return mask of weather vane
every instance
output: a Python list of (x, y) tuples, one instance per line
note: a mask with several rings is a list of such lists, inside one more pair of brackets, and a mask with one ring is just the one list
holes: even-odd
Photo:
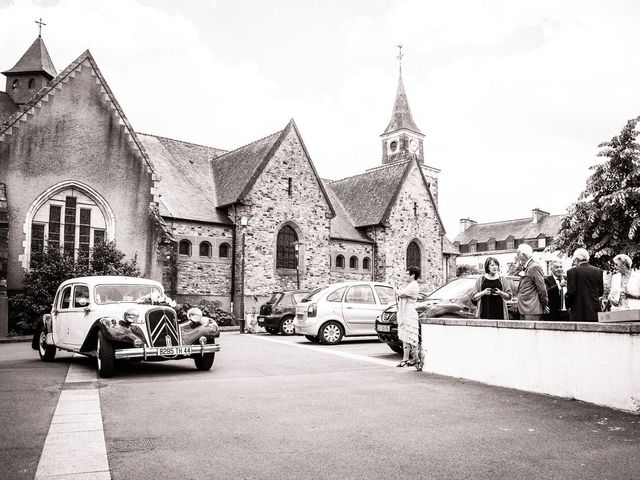
[(399, 61), (399, 66), (401, 72), (402, 61), (402, 57), (405, 55), (402, 52), (402, 45), (400, 44), (396, 46), (399, 48), (399, 53), (397, 57), (397, 58)]
[(37, 23), (39, 27), (39, 37), (41, 37), (41, 34), (42, 26), (46, 26), (46, 22), (45, 24), (42, 20), (42, 18), (38, 19), (40, 20), (35, 21), (36, 25)]

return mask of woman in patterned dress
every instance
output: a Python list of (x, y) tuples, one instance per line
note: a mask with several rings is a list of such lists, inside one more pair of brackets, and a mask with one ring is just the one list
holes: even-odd
[(420, 365), (419, 338), (419, 326), (418, 315), (415, 306), (419, 291), (418, 281), (421, 273), (418, 267), (410, 266), (405, 272), (407, 284), (404, 288), (400, 289), (392, 285), (398, 299), (398, 309), (397, 313), (398, 331), (398, 337), (403, 343), (403, 359), (396, 367), (402, 367)]
[(611, 311), (615, 311), (633, 309), (640, 309), (640, 300), (629, 293), (629, 284), (631, 280), (632, 272), (632, 261), (630, 257), (624, 254), (618, 254), (613, 260), (617, 272), (612, 276), (610, 293), (608, 295), (608, 299), (611, 305)]

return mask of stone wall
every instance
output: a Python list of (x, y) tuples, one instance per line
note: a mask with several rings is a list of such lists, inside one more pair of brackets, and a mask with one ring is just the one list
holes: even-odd
[(9, 224), (8, 224), (6, 188), (5, 184), (0, 184), (0, 337), (5, 337), (8, 333), (8, 310), (7, 287), (7, 271), (8, 249), (8, 232)]
[[(331, 240), (330, 257), (331, 257), (329, 282), (333, 283), (338, 282), (351, 280), (370, 281), (373, 279), (373, 245), (334, 239)], [(337, 266), (336, 259), (338, 255), (342, 255), (344, 259), (344, 267), (341, 268)], [(357, 261), (357, 267), (353, 269), (350, 265), (350, 261), (351, 257), (356, 257)], [(369, 259), (369, 268), (365, 270), (364, 265), (364, 259)]]

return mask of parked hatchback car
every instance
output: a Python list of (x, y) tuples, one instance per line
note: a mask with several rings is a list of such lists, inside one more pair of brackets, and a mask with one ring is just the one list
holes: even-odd
[(296, 313), (295, 308), (296, 304), (301, 302), (307, 295), (310, 291), (297, 290), (295, 291), (274, 292), (269, 300), (260, 306), (260, 313), (257, 318), (259, 326), (264, 328), (268, 333), (275, 334), (279, 332), (284, 335), (293, 335), (295, 332), (293, 323)]
[(102, 377), (112, 377), (116, 359), (156, 360), (193, 359), (197, 370), (210, 370), (220, 346), (216, 341), (220, 334), (218, 326), (214, 320), (203, 316), (199, 309), (189, 309), (188, 320), (179, 324), (177, 314), (170, 304), (176, 304), (165, 297), (162, 285), (155, 281), (141, 278), (112, 276), (96, 276), (71, 279), (59, 285), (50, 314), (44, 314), (39, 330), (34, 337), (33, 345), (43, 361), (53, 361), (58, 349), (97, 357), (97, 373)]
[(346, 336), (353, 336), (376, 335), (375, 320), (385, 308), (396, 301), (394, 291), (389, 284), (381, 282), (352, 281), (333, 284), (327, 287), (311, 293), (300, 303), (296, 307), (296, 317), (294, 321), (295, 333), (299, 335), (304, 335), (308, 340), (325, 344), (337, 344)]
[[(463, 318), (475, 318), (476, 312), (476, 306), (470, 301), (479, 275), (470, 275), (462, 277), (455, 278), (429, 294), (422, 300), (417, 303), (416, 308), (421, 318), (436, 318), (440, 317)], [(402, 352), (402, 342), (398, 339), (397, 328), (397, 303), (384, 310), (376, 320), (375, 328), (380, 340), (386, 343), (390, 348), (398, 353)], [(510, 319), (519, 319), (519, 314), (517, 308), (517, 294), (520, 278), (516, 276), (506, 276), (507, 280), (510, 284), (513, 294), (512, 298), (507, 303)]]

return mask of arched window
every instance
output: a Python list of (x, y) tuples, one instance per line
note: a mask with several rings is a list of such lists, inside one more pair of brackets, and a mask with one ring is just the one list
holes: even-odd
[(369, 257), (365, 257), (363, 260), (362, 265), (363, 269), (366, 270), (370, 270), (371, 266), (371, 262)]
[(351, 269), (358, 269), (358, 258), (355, 256), (351, 256), (350, 259), (349, 265)]
[(407, 248), (406, 263), (407, 268), (411, 266), (421, 267), (421, 255), (420, 248), (416, 242), (412, 241)]
[(345, 264), (345, 259), (343, 255), (338, 255), (336, 258), (336, 268), (344, 268)]
[(211, 243), (207, 241), (204, 241), (199, 243), (199, 256), (202, 257), (211, 258), (212, 254), (212, 248)]
[(31, 78), (30, 80), (29, 78), (28, 87), (29, 89), (33, 89), (34, 87), (35, 82), (33, 78)]
[(219, 246), (219, 257), (222, 258), (229, 258), (230, 247), (229, 244), (225, 243), (221, 243)]
[(294, 229), (286, 225), (278, 232), (276, 250), (276, 268), (296, 269), (296, 253), (294, 243), (298, 241), (298, 237)]
[(190, 241), (188, 240), (181, 240), (179, 243), (179, 255), (190, 256), (191, 256), (191, 251), (192, 245)]

